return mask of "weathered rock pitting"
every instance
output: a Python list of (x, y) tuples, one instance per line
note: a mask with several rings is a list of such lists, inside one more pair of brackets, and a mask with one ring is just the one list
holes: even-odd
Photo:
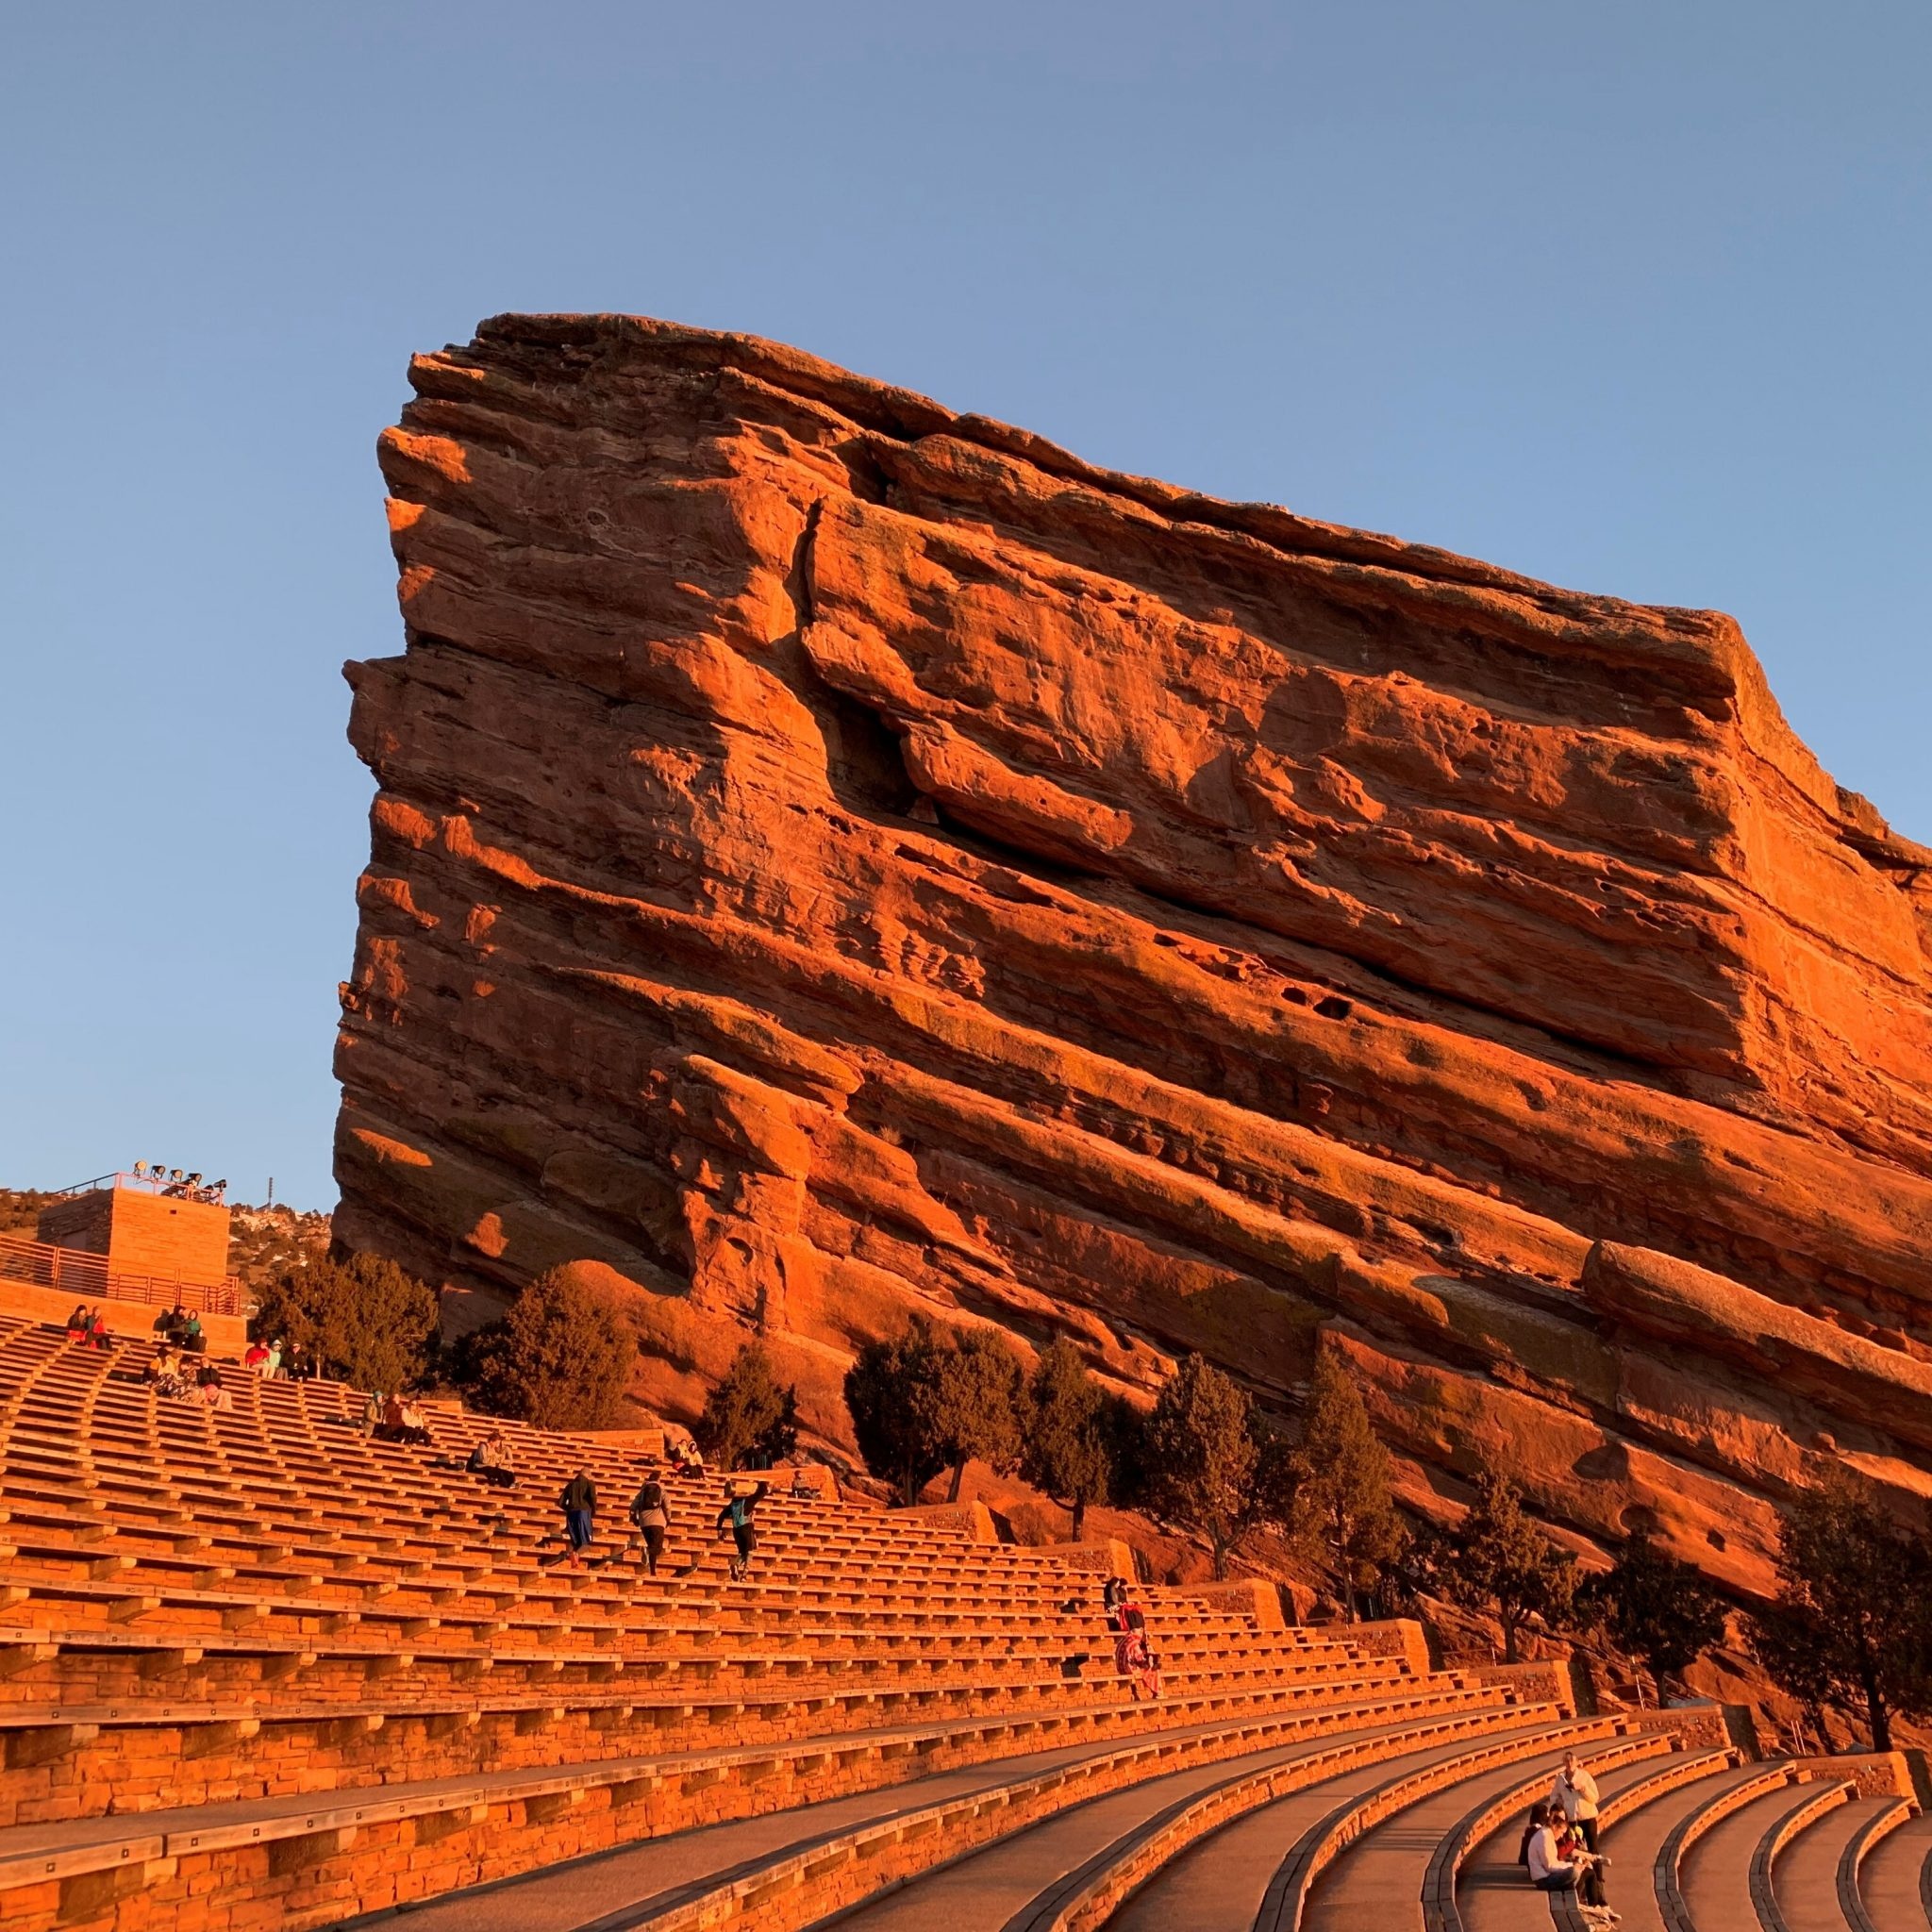
[(655, 1355), (642, 1394), (683, 1413), (750, 1329), (768, 1334), (823, 1431), (843, 1431), (836, 1387), (852, 1346), (918, 1306), (1040, 1340), (1064, 1329), (1130, 1388), (1198, 1347), (1287, 1407), (1318, 1347), (1348, 1353), (1424, 1506), (1505, 1443), (1550, 1518), (1592, 1540), (1653, 1518), (1680, 1551), (1738, 1588), (1762, 1587), (1775, 1501), (1838, 1454), (1898, 1494), (1932, 1496), (1932, 858), (1824, 774), (1787, 727), (1730, 619), (1572, 594), (1449, 554), (1096, 470), (1038, 439), (760, 341), (620, 317), (506, 317), (411, 369), (417, 397), (382, 442), (408, 651), (351, 667), (354, 741), (380, 783), (340, 1052), (339, 1234), (447, 1281), (480, 1312), (546, 1264), (581, 1258), (615, 1271)]

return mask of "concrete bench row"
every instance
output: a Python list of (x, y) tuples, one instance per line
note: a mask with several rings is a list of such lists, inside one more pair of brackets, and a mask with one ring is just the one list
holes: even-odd
[[(985, 1817), (1059, 1793), (1060, 1803), (1159, 1765), (1230, 1755), (1269, 1742), (1348, 1735), (1387, 1720), (1388, 1707), (1366, 1705), (1188, 1724), (1146, 1708), (1073, 1715), (1044, 1723), (875, 1728), (774, 1744), (522, 1770), (126, 1818), (96, 1818), (0, 1833), (0, 1897), (32, 1887), (65, 1924), (112, 1923), (111, 1907), (125, 1887), (140, 1887), (152, 1900), (198, 1876), (183, 1863), (219, 1854), (281, 1846), (258, 1876), (292, 1875), (305, 1861), (326, 1861), (353, 1847), (341, 1834), (434, 1820), (426, 1834), (390, 1832), (354, 1861), (362, 1898), (441, 1863), (443, 1882), (539, 1864), (620, 1840), (841, 1795), (977, 1758), (1009, 1757), (1048, 1739), (1096, 1740), (1076, 1750), (1077, 1776), (1061, 1767), (1044, 1780), (1020, 1780)], [(1508, 1707), (1463, 1696), (1414, 1699), (1418, 1720), (1457, 1714), (1474, 1724), (1515, 1719)], [(432, 1859), (424, 1851), (456, 1834), (453, 1818), (475, 1840)]]

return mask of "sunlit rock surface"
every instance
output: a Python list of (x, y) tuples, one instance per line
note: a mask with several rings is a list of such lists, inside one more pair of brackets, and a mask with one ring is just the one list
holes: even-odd
[(822, 1432), (843, 1432), (837, 1387), (853, 1346), (919, 1307), (1041, 1341), (1066, 1330), (1123, 1386), (1149, 1388), (1179, 1351), (1199, 1348), (1288, 1410), (1318, 1348), (1348, 1357), (1423, 1507), (1455, 1497), (1479, 1452), (1506, 1454), (1548, 1518), (1590, 1541), (1647, 1522), (1727, 1584), (1763, 1588), (1776, 1501), (1838, 1453), (1899, 1494), (1932, 1495), (1932, 858), (1833, 783), (1788, 728), (1729, 618), (1568, 593), (1451, 554), (1094, 469), (1039, 439), (761, 341), (622, 317), (506, 317), (411, 369), (416, 396), (382, 441), (408, 652), (351, 666), (354, 741), (380, 784), (340, 1049), (339, 1233), (449, 1284), (458, 1324), (558, 1259), (610, 1271), (654, 1353), (639, 1394), (684, 1416), (749, 1331), (765, 1332)]

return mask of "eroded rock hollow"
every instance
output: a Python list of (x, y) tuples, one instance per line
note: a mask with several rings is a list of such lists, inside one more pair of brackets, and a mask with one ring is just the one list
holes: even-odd
[(853, 1346), (915, 1309), (1007, 1326), (1031, 1346), (1066, 1331), (1121, 1385), (1149, 1389), (1179, 1352), (1199, 1349), (1288, 1411), (1318, 1349), (1349, 1358), (1419, 1507), (1457, 1498), (1478, 1453), (1505, 1456), (1552, 1523), (1598, 1542), (1643, 1522), (1729, 1586), (1764, 1588), (1777, 1500), (1839, 1457), (1916, 1507), (1932, 1491), (1932, 857), (1833, 782), (1790, 731), (1727, 617), (1574, 594), (1446, 553), (1094, 469), (1039, 439), (753, 339), (607, 317), (506, 317), (411, 369), (415, 398), (382, 441), (408, 650), (351, 666), (354, 741), (380, 786), (340, 1051), (339, 1234), (450, 1285), (454, 1320), (479, 1319), (543, 1266), (578, 1259), (610, 1270), (652, 1351), (641, 1394), (685, 1417), (748, 1332), (765, 1333), (825, 1435), (844, 1434), (838, 1385)]

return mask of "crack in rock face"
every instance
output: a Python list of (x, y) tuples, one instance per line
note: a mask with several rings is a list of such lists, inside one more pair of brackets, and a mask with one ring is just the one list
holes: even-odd
[(408, 648), (351, 667), (353, 741), (379, 785), (339, 1049), (338, 1234), (441, 1282), (453, 1328), (486, 1319), (539, 1270), (573, 1262), (621, 1292), (645, 1347), (639, 1399), (687, 1421), (747, 1335), (762, 1334), (822, 1436), (847, 1438), (839, 1384), (855, 1347), (915, 1312), (1006, 1327), (1028, 1349), (1065, 1333), (1115, 1385), (1142, 1393), (1196, 1349), (1291, 1413), (1319, 1351), (1346, 1357), (1418, 1509), (1452, 1512), (1479, 1457), (1506, 1459), (1544, 1516), (1585, 1548), (1641, 1523), (1731, 1590), (1765, 1591), (1778, 1503), (1840, 1460), (1912, 1512), (1932, 1493), (1932, 858), (1829, 778), (1788, 728), (1729, 619), (1570, 593), (1447, 553), (1100, 471), (1030, 435), (842, 372), (781, 345), (620, 316), (508, 317), (411, 368), (415, 397), (381, 443)]

